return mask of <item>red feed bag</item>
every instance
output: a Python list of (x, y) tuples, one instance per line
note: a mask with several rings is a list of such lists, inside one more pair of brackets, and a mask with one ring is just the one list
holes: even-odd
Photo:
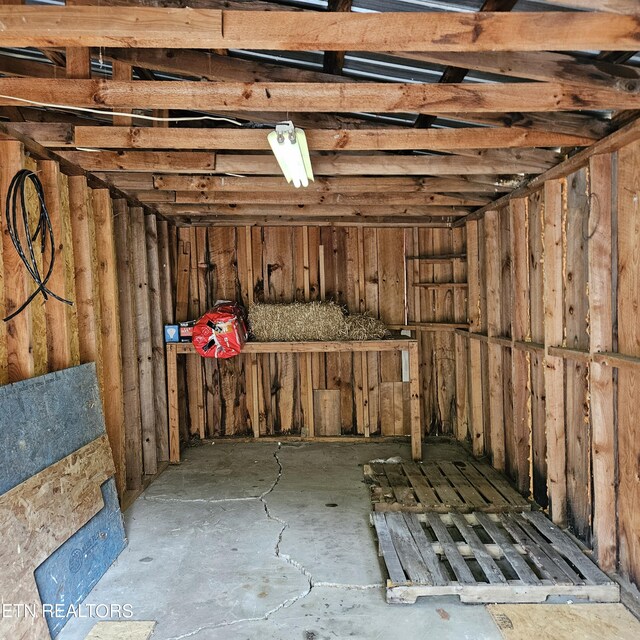
[(229, 358), (239, 354), (247, 338), (247, 330), (244, 318), (244, 309), (237, 304), (229, 302), (218, 303), (198, 320), (193, 329), (192, 343), (198, 353), (204, 357), (215, 358)]

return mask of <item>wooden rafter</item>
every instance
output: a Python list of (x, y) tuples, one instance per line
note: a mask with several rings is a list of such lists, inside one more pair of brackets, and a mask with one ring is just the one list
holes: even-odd
[(408, 51), (528, 51), (551, 50), (564, 51), (587, 50), (637, 50), (637, 22), (634, 16), (580, 12), (564, 12), (560, 18), (555, 12), (533, 13), (391, 13), (375, 14), (343, 13), (338, 20), (330, 13), (264, 12), (257, 21), (253, 12), (184, 9), (128, 8), (116, 12), (104, 7), (0, 7), (0, 30), (4, 46), (25, 47), (112, 46), (225, 49), (311, 50)]
[(365, 104), (375, 113), (432, 113), (518, 111), (546, 112), (579, 109), (616, 109), (637, 108), (639, 97), (602, 89), (586, 89), (554, 83), (519, 83), (515, 86), (507, 83), (468, 85), (357, 83), (342, 85), (314, 83), (252, 83), (153, 82), (143, 81), (124, 82), (105, 80), (65, 80), (2, 78), (0, 82), (0, 105), (23, 106), (29, 100), (77, 107), (132, 108), (171, 108), (196, 110), (281, 112), (288, 110), (303, 112), (355, 112)]
[[(349, 194), (358, 194), (400, 192), (407, 194), (418, 193), (449, 193), (470, 194), (475, 197), (488, 196), (509, 191), (519, 183), (493, 176), (477, 176), (449, 178), (382, 177), (371, 178), (353, 177), (318, 177), (304, 190), (309, 193), (326, 194), (336, 193)], [(240, 192), (244, 191), (281, 194), (283, 190), (283, 177), (269, 177), (251, 176), (251, 178), (223, 176), (138, 173), (103, 173), (99, 172), (95, 174), (105, 181), (125, 189), (137, 191), (153, 190), (208, 192)]]
[[(266, 175), (282, 175), (273, 155), (216, 154), (212, 152), (167, 151), (163, 152), (141, 151), (106, 151), (97, 153), (86, 151), (61, 151), (57, 154), (92, 171), (135, 171), (146, 172)], [(505, 175), (538, 173), (541, 169), (539, 163), (532, 163), (511, 158), (497, 160), (457, 156), (378, 155), (327, 154), (311, 157), (315, 175), (350, 175), (354, 176), (379, 175), (449, 176), (498, 174)]]
[[(439, 151), (522, 148), (535, 147), (588, 146), (593, 140), (585, 137), (534, 131), (518, 127), (508, 128), (467, 128), (424, 130), (383, 129), (361, 130), (341, 130), (309, 129), (305, 131), (310, 151), (357, 151), (434, 150)], [(261, 150), (266, 151), (270, 149), (267, 138), (269, 130), (261, 129), (215, 128), (211, 129), (189, 128), (158, 129), (147, 127), (132, 127), (76, 126), (65, 124), (24, 124), (17, 129), (49, 148), (76, 147), (107, 149), (118, 149)]]
[(412, 206), (437, 207), (447, 215), (452, 214), (444, 207), (479, 207), (489, 203), (490, 199), (486, 197), (457, 195), (431, 194), (416, 192), (358, 193), (322, 193), (306, 190), (297, 190), (286, 185), (284, 181), (280, 181), (280, 191), (261, 193), (255, 190), (210, 192), (152, 190), (148, 191), (135, 191), (135, 197), (142, 202), (150, 203), (156, 202), (182, 204), (239, 205), (275, 205), (279, 206), (318, 205), (345, 206)]
[[(439, 80), (440, 84), (456, 84), (462, 82), (470, 69), (460, 66), (447, 66)], [(478, 12), (509, 12), (515, 5), (518, 0), (485, 0)], [(414, 126), (418, 128), (429, 128), (437, 119), (436, 115), (419, 114), (415, 122)]]
[[(323, 70), (329, 74), (341, 74), (344, 63), (345, 55), (345, 50), (341, 51), (325, 51), (323, 61)], [(336, 13), (334, 12), (342, 13), (351, 11), (352, 0), (327, 0), (327, 11)]]

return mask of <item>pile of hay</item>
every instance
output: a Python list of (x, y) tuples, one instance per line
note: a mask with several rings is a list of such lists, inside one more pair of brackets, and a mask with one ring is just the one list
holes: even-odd
[(353, 315), (347, 315), (345, 319), (347, 327), (347, 340), (369, 340), (382, 339), (389, 336), (389, 331), (382, 321), (367, 314), (355, 314)]
[(380, 339), (388, 336), (388, 331), (382, 322), (366, 314), (346, 315), (340, 306), (332, 302), (295, 302), (283, 304), (255, 304), (249, 307), (248, 315), (250, 330), (255, 340), (261, 342), (339, 341)]

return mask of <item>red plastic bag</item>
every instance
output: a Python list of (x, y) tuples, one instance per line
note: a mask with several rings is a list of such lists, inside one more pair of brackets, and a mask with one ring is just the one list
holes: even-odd
[(229, 358), (239, 354), (247, 338), (247, 330), (244, 315), (244, 309), (235, 303), (224, 301), (218, 303), (198, 320), (193, 329), (192, 342), (197, 352), (204, 357), (217, 358)]

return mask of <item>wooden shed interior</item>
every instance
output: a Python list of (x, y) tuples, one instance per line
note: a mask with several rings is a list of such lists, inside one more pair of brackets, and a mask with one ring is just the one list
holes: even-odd
[[(0, 255), (0, 315), (10, 315), (36, 289), (7, 232), (6, 195), (15, 172), (30, 168), (41, 180), (55, 238), (57, 261), (47, 288), (75, 304), (39, 297), (12, 320), (0, 323), (0, 386), (95, 361), (121, 502), (129, 505), (188, 443), (224, 438), (357, 442), (410, 435), (414, 424), (420, 440), (442, 435), (465, 443), (585, 545), (600, 568), (633, 588), (640, 585), (640, 431), (634, 407), (640, 392), (640, 11), (637, 0), (290, 0), (46, 0), (2, 0), (0, 5), (0, 192), (3, 234)], [(350, 347), (254, 352), (227, 360), (166, 357), (163, 325), (197, 318), (220, 299), (242, 303), (334, 300), (354, 312), (367, 312), (417, 342), (415, 372), (400, 349)], [(306, 131), (315, 179), (306, 189), (288, 186), (268, 145), (267, 134), (285, 119)]]

